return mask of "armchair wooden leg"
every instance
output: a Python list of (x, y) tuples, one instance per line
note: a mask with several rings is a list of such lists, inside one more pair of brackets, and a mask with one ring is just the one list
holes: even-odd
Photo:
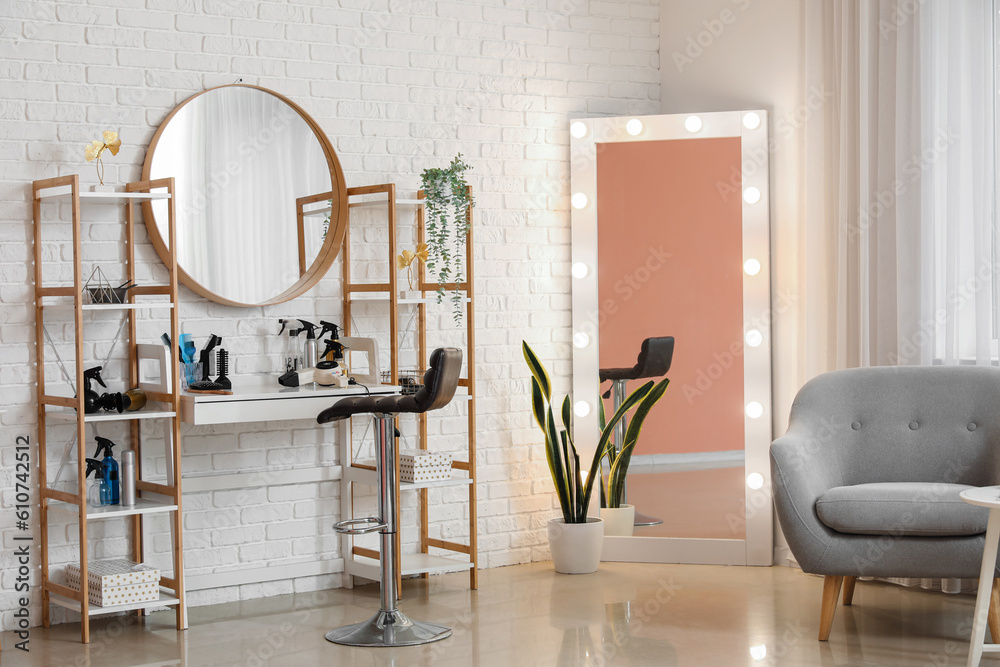
[(827, 641), (831, 631), (838, 600), (844, 579), (844, 576), (825, 576), (824, 581), (823, 595), (819, 633), (819, 641)]
[(987, 621), (991, 637), (992, 643), (1000, 643), (1000, 578), (994, 578), (991, 594)]
[(853, 576), (845, 576), (843, 586), (843, 606), (849, 606), (852, 604), (857, 577)]

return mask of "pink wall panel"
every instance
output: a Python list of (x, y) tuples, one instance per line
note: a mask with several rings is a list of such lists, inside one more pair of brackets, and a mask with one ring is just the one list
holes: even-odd
[[(743, 318), (742, 275), (742, 226), (740, 190), (741, 139), (722, 138), (598, 144), (598, 265), (600, 305), (600, 367), (629, 367), (634, 365), (643, 338), (672, 335), (676, 339), (668, 391), (647, 420), (636, 453), (641, 454), (743, 450), (744, 442), (742, 339)], [(632, 380), (630, 390), (641, 384)]]

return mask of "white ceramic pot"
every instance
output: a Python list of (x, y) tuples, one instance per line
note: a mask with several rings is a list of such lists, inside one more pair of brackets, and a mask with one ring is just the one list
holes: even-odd
[(568, 524), (561, 518), (553, 519), (548, 522), (548, 536), (555, 572), (569, 574), (582, 574), (594, 572), (598, 570), (603, 545), (604, 523), (602, 519), (588, 516), (586, 523)]
[(635, 517), (635, 508), (631, 505), (623, 505), (619, 508), (601, 508), (600, 513), (605, 525), (604, 532), (604, 536), (633, 536), (634, 523)]

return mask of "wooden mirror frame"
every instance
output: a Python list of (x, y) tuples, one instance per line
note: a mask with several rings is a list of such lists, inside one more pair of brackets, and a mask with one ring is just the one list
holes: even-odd
[[(330, 225), (325, 239), (316, 257), (297, 282), (276, 296), (261, 303), (244, 303), (231, 300), (216, 294), (193, 278), (182, 266), (178, 266), (179, 281), (198, 295), (224, 305), (236, 307), (257, 307), (282, 303), (302, 295), (316, 285), (332, 265), (342, 247), (348, 224), (348, 201), (344, 173), (335, 151), (328, 137), (316, 121), (300, 106), (288, 98), (270, 89), (246, 84), (231, 84), (207, 89), (189, 97), (175, 108), (161, 123), (150, 141), (142, 169), (142, 180), (149, 180), (153, 158), (159, 139), (173, 117), (183, 108), (198, 97), (219, 89), (232, 87), (253, 88), (274, 96), (292, 108), (310, 127), (321, 145), (329, 167), (332, 189), (329, 193), (313, 196), (319, 199), (332, 200)], [(143, 202), (143, 215), (150, 240), (159, 257), (168, 265), (170, 253), (157, 225), (151, 202)]]

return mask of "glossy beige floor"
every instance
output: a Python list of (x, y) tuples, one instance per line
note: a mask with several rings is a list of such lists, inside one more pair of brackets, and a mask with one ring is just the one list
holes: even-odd
[[(596, 575), (554, 575), (549, 562), (483, 571), (479, 592), (467, 591), (465, 574), (406, 581), (403, 609), (417, 618), (445, 623), (455, 629), (452, 637), (436, 644), (404, 649), (352, 649), (327, 643), (322, 635), (332, 627), (366, 618), (378, 604), (376, 586), (280, 597), (191, 609), (191, 629), (180, 633), (171, 628), (173, 613), (157, 613), (139, 623), (132, 616), (101, 620), (92, 625), (92, 644), (78, 644), (78, 624), (31, 630), (30, 655), (13, 651), (11, 633), (2, 634), (2, 664), (50, 666), (285, 666), (289, 667), (347, 665), (391, 667), (557, 665), (562, 667), (623, 665), (744, 666), (854, 666), (895, 665), (939, 667), (965, 664), (973, 603), (972, 596), (952, 596), (882, 584), (859, 582), (853, 608), (839, 608), (829, 643), (815, 640), (822, 580), (791, 569), (605, 563)], [(982, 664), (1000, 664), (994, 658)]]

